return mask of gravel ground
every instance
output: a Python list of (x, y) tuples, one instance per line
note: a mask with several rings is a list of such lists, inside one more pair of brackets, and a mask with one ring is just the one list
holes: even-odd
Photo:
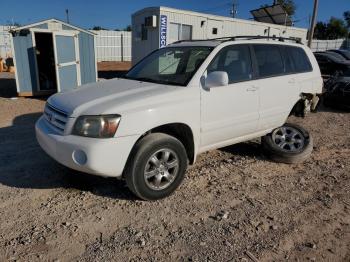
[(35, 138), (34, 123), (41, 114), (45, 100), (22, 98), (14, 99), (0, 98), (0, 261), (12, 260), (27, 261), (236, 261), (350, 261), (350, 181), (349, 177), (350, 143), (350, 113), (323, 110), (316, 114), (310, 114), (304, 119), (291, 119), (307, 128), (314, 137), (315, 148), (311, 158), (302, 164), (294, 165), (277, 164), (267, 160), (261, 152), (259, 142), (244, 143), (202, 154), (195, 165), (191, 167), (183, 184), (172, 197), (156, 202), (146, 202), (135, 199), (126, 187), (124, 182), (81, 174), (63, 167), (47, 156), (40, 148)]

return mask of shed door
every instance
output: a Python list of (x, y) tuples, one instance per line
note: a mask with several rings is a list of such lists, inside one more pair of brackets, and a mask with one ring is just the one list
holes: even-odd
[(81, 85), (80, 69), (79, 52), (78, 38), (76, 34), (64, 33), (59, 32), (55, 32), (54, 35), (55, 55), (57, 80), (58, 91), (65, 91), (70, 90), (80, 85)]

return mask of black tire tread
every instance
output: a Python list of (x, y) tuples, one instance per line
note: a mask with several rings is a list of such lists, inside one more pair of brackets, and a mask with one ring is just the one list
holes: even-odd
[(272, 160), (276, 162), (290, 164), (296, 164), (304, 162), (305, 160), (309, 158), (313, 150), (313, 139), (311, 135), (302, 127), (296, 124), (287, 123), (284, 125), (290, 126), (299, 130), (305, 136), (306, 140), (306, 145), (304, 149), (300, 152), (296, 153), (292, 152), (286, 152), (279, 150), (279, 148), (272, 143), (272, 138), (271, 133), (263, 137), (261, 142), (264, 151), (267, 156)]
[[(145, 195), (141, 190), (137, 188), (136, 183), (137, 176), (136, 174), (138, 166), (143, 154), (154, 147), (162, 143), (169, 144), (175, 143), (180, 146), (182, 153), (187, 157), (186, 151), (184, 147), (180, 141), (174, 137), (163, 133), (152, 133), (147, 135), (139, 140), (136, 144), (132, 151), (125, 169), (124, 175), (128, 188), (138, 197), (144, 200), (152, 201), (157, 200), (164, 197), (155, 198)], [(184, 172), (186, 171), (188, 162), (187, 160), (184, 168)], [(169, 193), (171, 194), (167, 194), (163, 197), (169, 196), (174, 192)], [(183, 179), (184, 175), (179, 182), (181, 183)]]

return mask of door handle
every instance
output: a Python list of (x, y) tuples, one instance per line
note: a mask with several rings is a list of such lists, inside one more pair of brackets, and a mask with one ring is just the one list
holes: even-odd
[(288, 83), (293, 84), (297, 81), (293, 78), (289, 80)]
[(248, 88), (245, 90), (249, 92), (254, 92), (258, 90), (259, 88), (257, 86), (253, 86)]

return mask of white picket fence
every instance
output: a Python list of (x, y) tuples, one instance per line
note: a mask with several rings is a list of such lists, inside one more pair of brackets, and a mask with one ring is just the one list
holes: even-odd
[(324, 51), (332, 49), (341, 49), (339, 48), (345, 49), (349, 49), (350, 51), (350, 40), (342, 39), (338, 39), (336, 40), (313, 40), (311, 48), (314, 51)]
[(10, 34), (9, 32), (10, 28), (9, 26), (1, 26), (0, 24), (0, 58), (5, 58), (12, 57), (12, 48)]
[(105, 61), (131, 61), (131, 32), (125, 31), (113, 31), (101, 30), (99, 31), (89, 30), (97, 35), (95, 36), (96, 50), (96, 56), (98, 62)]

